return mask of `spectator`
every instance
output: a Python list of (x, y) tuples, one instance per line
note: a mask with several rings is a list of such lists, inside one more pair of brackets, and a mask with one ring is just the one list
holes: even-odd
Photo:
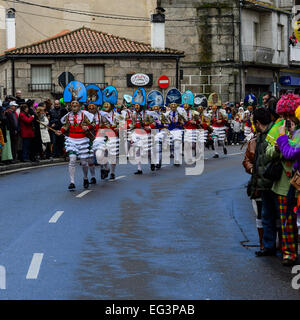
[[(60, 120), (62, 117), (62, 109), (59, 100), (55, 100), (54, 104), (54, 108), (50, 110), (50, 118), (49, 125), (52, 129), (56, 130), (60, 130), (62, 126)], [(63, 151), (64, 140), (63, 136), (58, 136), (53, 132), (51, 130), (51, 137), (53, 148), (53, 157), (57, 158), (63, 155)]]
[(50, 141), (51, 143), (50, 137), (47, 126), (48, 126), (49, 122), (49, 121), (46, 115), (45, 108), (41, 106), (39, 106), (36, 110), (37, 117), (40, 122), (40, 132), (39, 136), (41, 140), (42, 147), (42, 151), (40, 155), (40, 158), (45, 159), (49, 159), (50, 157), (51, 150), (50, 149)]
[(233, 116), (231, 123), (231, 127), (233, 132), (232, 145), (237, 144), (235, 145), (239, 145), (241, 133), (242, 123), (242, 119), (241, 121), (240, 115), (241, 114), (237, 113)]
[(25, 162), (29, 162), (30, 150), (34, 135), (33, 125), (34, 115), (30, 115), (29, 110), (29, 108), (27, 104), (23, 104), (20, 108), (21, 110), (19, 118), (20, 124), (20, 129), (22, 141), (22, 161)]
[(20, 105), (25, 103), (25, 99), (22, 98), (22, 92), (21, 90), (17, 90), (16, 92), (16, 96), (15, 98), (16, 102), (20, 107)]
[(10, 164), (13, 158), (12, 159), (11, 147), (10, 136), (8, 124), (6, 115), (6, 111), (5, 108), (1, 107), (0, 116), (1, 128), (2, 134), (3, 132), (4, 140), (5, 144), (3, 148), (2, 147), (1, 161), (5, 163), (6, 164)]
[(265, 178), (264, 175), (268, 162), (265, 155), (268, 144), (266, 137), (273, 124), (271, 120), (270, 112), (264, 108), (259, 108), (254, 111), (253, 121), (257, 132), (259, 133), (257, 137), (256, 144), (255, 159), (253, 169), (250, 196), (252, 196), (256, 193), (260, 193), (262, 198), (262, 222), (264, 231), (263, 238), (263, 249), (256, 252), (257, 257), (276, 255), (276, 240), (277, 236), (276, 221), (278, 214), (275, 195), (271, 190), (273, 183), (271, 180)]
[(9, 130), (10, 134), (11, 148), (13, 160), (13, 162), (16, 162), (17, 158), (19, 133), (19, 123), (18, 116), (16, 112), (17, 103), (15, 101), (11, 101), (8, 108), (6, 111), (6, 116)]

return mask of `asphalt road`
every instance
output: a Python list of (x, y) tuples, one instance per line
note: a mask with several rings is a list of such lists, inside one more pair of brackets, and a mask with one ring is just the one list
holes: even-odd
[[(247, 197), (245, 187), (249, 177), (241, 166), (242, 156), (238, 147), (228, 147), (228, 156), (205, 161), (204, 173), (199, 176), (185, 176), (184, 166), (179, 168), (169, 165), (153, 174), (146, 165), (142, 176), (133, 175), (136, 167), (129, 165), (117, 166), (116, 181), (99, 181), (99, 172), (97, 172), (98, 184), (85, 193), (82, 187), (82, 172), (78, 165), (76, 176), (78, 189), (74, 192), (67, 191), (68, 179), (67, 165), (63, 165), (20, 172), (0, 177), (1, 203), (0, 228), (0, 299), (198, 299), (300, 299), (300, 293), (291, 286), (293, 275), (290, 268), (282, 267), (279, 257), (256, 258), (254, 252), (258, 243), (255, 218), (250, 201)], [(5, 269), (5, 289), (2, 275)], [(210, 158), (212, 154), (206, 153), (206, 158)]]

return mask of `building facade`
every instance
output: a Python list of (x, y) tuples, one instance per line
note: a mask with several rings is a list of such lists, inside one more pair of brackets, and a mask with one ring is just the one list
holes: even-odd
[(184, 57), (184, 53), (177, 50), (169, 49), (160, 50), (152, 48), (150, 44), (145, 44), (83, 27), (72, 31), (65, 31), (48, 39), (26, 46), (6, 51), (0, 58), (0, 89), (2, 86), (2, 97), (8, 94), (13, 94), (18, 90), (22, 90), (23, 98), (33, 98), (37, 100), (54, 99), (62, 97), (65, 85), (70, 81), (75, 79), (86, 84), (96, 84), (102, 89), (109, 84), (116, 87), (119, 93), (119, 104), (124, 94), (133, 94), (134, 86), (128, 79), (135, 74), (146, 74), (149, 78), (149, 82), (144, 86), (147, 91), (158, 89), (158, 80), (160, 76), (165, 75), (169, 77), (171, 86), (176, 86), (177, 79), (179, 74), (179, 60)]

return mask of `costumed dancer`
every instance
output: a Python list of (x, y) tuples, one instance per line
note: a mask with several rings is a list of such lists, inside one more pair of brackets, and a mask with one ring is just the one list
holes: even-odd
[(244, 133), (246, 141), (250, 141), (250, 140), (254, 135), (254, 134), (252, 130), (253, 126), (253, 113), (255, 109), (257, 103), (257, 99), (256, 98), (253, 94), (250, 94), (246, 96), (244, 100), (244, 106), (248, 107), (247, 108), (247, 109), (244, 113)]
[(187, 120), (184, 126), (184, 140), (185, 150), (187, 150), (189, 154), (187, 161), (188, 164), (192, 163), (192, 150), (196, 150), (198, 143), (205, 142), (205, 135), (204, 131), (200, 129), (200, 116), (199, 112), (192, 109), (194, 106), (194, 94), (189, 90), (182, 94), (182, 104), (186, 113)]
[(86, 102), (86, 88), (81, 82), (73, 81), (66, 86), (64, 93), (64, 102), (71, 102), (71, 111), (64, 116), (61, 120), (63, 125), (60, 131), (56, 131), (57, 135), (68, 133), (70, 134), (65, 139), (65, 148), (69, 155), (69, 169), (70, 181), (69, 190), (75, 190), (75, 179), (76, 161), (78, 156), (80, 161), (84, 176), (83, 183), (84, 188), (88, 188), (89, 184), (88, 177), (88, 160), (92, 154), (90, 146), (89, 130), (92, 130), (92, 117), (90, 113), (81, 109), (81, 103)]
[(181, 94), (179, 90), (175, 88), (169, 90), (166, 96), (166, 100), (165, 105), (171, 109), (166, 112), (166, 117), (169, 123), (165, 125), (168, 126), (170, 136), (169, 134), (170, 139), (169, 143), (174, 145), (174, 165), (179, 167), (182, 162), (181, 152), (182, 150), (183, 127), (187, 120), (186, 113), (183, 108), (177, 106), (181, 105), (182, 99)]
[(147, 113), (145, 109), (146, 103), (146, 93), (144, 88), (137, 88), (132, 98), (132, 103), (134, 107), (134, 112), (132, 115), (132, 120), (131, 127), (133, 131), (131, 136), (133, 149), (134, 149), (134, 155), (136, 156), (137, 164), (137, 170), (134, 174), (143, 174), (141, 165), (142, 161), (142, 158), (149, 157), (150, 152), (152, 147), (151, 138), (151, 129), (154, 129), (155, 127), (154, 119)]
[[(116, 105), (118, 98), (118, 93), (115, 87), (109, 86), (104, 89), (102, 93), (103, 101), (103, 111), (100, 112), (101, 116), (98, 130), (93, 145), (93, 149), (95, 152), (97, 161), (101, 166), (101, 179), (106, 179), (111, 171), (110, 180), (115, 180), (115, 172), (117, 160), (117, 157), (119, 153), (119, 145), (118, 128), (119, 124), (123, 117), (118, 113), (114, 111), (114, 106)], [(108, 168), (110, 163), (110, 169)]]
[(152, 133), (155, 133), (154, 139), (153, 158), (151, 156), (151, 169), (153, 172), (156, 168), (158, 171), (161, 167), (162, 159), (162, 150), (163, 146), (167, 139), (168, 135), (167, 131), (165, 128), (165, 124), (168, 122), (163, 112), (165, 111), (164, 102), (164, 98), (161, 92), (156, 90), (152, 90), (148, 95), (147, 100), (148, 114), (151, 115), (154, 120), (155, 124), (155, 129), (152, 130)]
[(210, 116), (211, 125), (213, 130), (212, 137), (214, 144), (214, 150), (215, 154), (212, 158), (219, 158), (219, 153), (217, 152), (219, 143), (222, 145), (224, 154), (227, 154), (227, 150), (225, 146), (226, 129), (225, 125), (227, 116), (226, 115), (226, 111), (221, 109), (222, 104), (220, 99), (217, 93), (212, 93), (209, 97), (208, 101), (208, 105), (211, 107)]
[[(98, 107), (102, 105), (103, 101), (102, 97), (102, 93), (100, 89), (97, 85), (91, 84), (87, 86), (86, 85), (87, 95), (87, 106), (88, 112), (90, 112), (93, 116), (93, 123), (92, 121), (93, 129), (91, 131), (94, 137), (95, 137), (98, 130), (101, 117), (100, 111), (98, 111)], [(94, 152), (88, 160), (89, 169), (91, 176), (90, 184), (96, 184), (97, 180), (96, 179), (96, 173), (95, 166), (96, 162), (95, 155)], [(91, 141), (91, 148), (93, 143)]]
[(123, 97), (123, 107), (121, 113), (123, 118), (125, 122), (125, 131), (123, 131), (125, 134), (125, 142), (124, 140), (125, 146), (125, 153), (128, 159), (129, 155), (129, 153), (131, 137), (131, 131), (132, 115), (133, 111), (131, 110), (132, 96), (125, 94)]

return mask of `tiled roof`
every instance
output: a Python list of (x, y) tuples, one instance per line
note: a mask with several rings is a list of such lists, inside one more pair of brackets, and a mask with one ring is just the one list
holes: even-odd
[(73, 31), (65, 30), (54, 36), (27, 46), (12, 49), (5, 51), (6, 54), (13, 55), (45, 55), (78, 54), (149, 54), (182, 55), (183, 52), (172, 49), (158, 50), (151, 47), (151, 45), (135, 41), (90, 29), (86, 27), (82, 27)]

